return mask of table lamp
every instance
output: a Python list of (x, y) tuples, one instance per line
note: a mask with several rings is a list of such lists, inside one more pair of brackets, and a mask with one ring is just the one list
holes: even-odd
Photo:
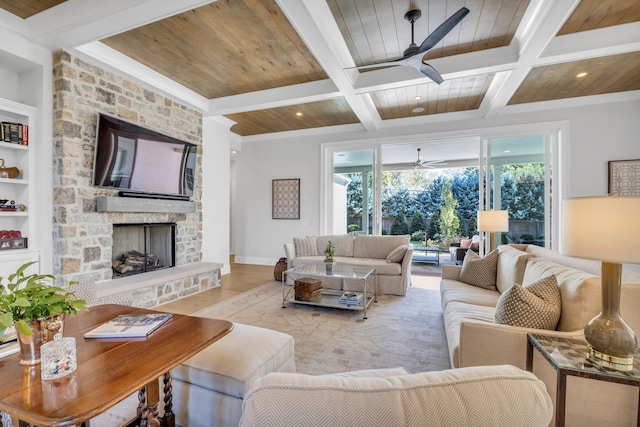
[(602, 261), (601, 271), (602, 293), (602, 309), (600, 314), (587, 323), (584, 332), (589, 348), (590, 359), (600, 359), (615, 365), (633, 365), (633, 355), (639, 346), (633, 330), (625, 323), (620, 314), (622, 263), (640, 263), (640, 246), (638, 242), (640, 235), (640, 222), (637, 215), (640, 210), (640, 197), (626, 196), (604, 196), (567, 199), (563, 200), (561, 239), (561, 253), (570, 256)]
[[(478, 231), (489, 233), (489, 251), (493, 249), (495, 232), (506, 232), (509, 230), (508, 215), (508, 210), (483, 210), (477, 212), (477, 219)], [(486, 250), (483, 240), (483, 253), (480, 255), (484, 255)]]

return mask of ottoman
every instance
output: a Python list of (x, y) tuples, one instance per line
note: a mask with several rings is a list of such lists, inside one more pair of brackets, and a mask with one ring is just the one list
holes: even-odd
[(175, 415), (177, 425), (185, 427), (197, 427), (230, 426), (237, 427), (242, 413), (243, 397), (250, 387), (253, 380), (272, 372), (282, 372), (295, 373), (294, 348), (293, 336), (272, 330), (236, 323), (229, 334), (177, 367), (172, 372), (173, 411)]

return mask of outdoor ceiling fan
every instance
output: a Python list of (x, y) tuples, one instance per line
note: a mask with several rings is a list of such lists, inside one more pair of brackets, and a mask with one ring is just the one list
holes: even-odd
[(444, 166), (448, 164), (442, 159), (438, 160), (423, 160), (420, 154), (421, 148), (417, 148), (417, 157), (416, 161), (407, 163), (390, 164), (384, 165), (384, 170), (406, 170), (413, 169), (417, 170), (422, 169), (431, 169), (440, 166)]
[(439, 160), (434, 160), (430, 161), (422, 160), (421, 156), (420, 155), (421, 148), (417, 148), (417, 158), (415, 162), (413, 163), (414, 169), (427, 168), (434, 168), (435, 166), (442, 165), (446, 165), (445, 161), (441, 159)]
[(436, 83), (440, 84), (445, 80), (435, 68), (424, 62), (423, 58), (425, 53), (437, 44), (451, 31), (456, 27), (469, 12), (469, 9), (462, 7), (425, 38), (419, 47), (414, 43), (414, 24), (421, 16), (421, 10), (416, 8), (408, 10), (403, 18), (411, 23), (411, 44), (403, 53), (403, 57), (395, 60), (373, 64), (351, 67), (347, 69), (358, 69), (375, 68), (387, 66), (410, 66), (417, 69)]

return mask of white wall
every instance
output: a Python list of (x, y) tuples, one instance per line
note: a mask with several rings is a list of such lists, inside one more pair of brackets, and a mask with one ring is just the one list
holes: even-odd
[[(320, 181), (320, 143), (333, 142), (325, 137), (285, 138), (281, 135), (278, 140), (243, 143), (241, 152), (237, 159), (235, 226), (236, 240), (235, 244), (236, 262), (267, 265), (274, 264), (284, 254), (282, 245), (297, 236), (314, 235), (319, 232)], [(623, 102), (509, 115), (488, 120), (482, 119), (428, 125), (429, 132), (420, 133), (427, 139), (430, 132), (449, 132), (467, 129), (466, 133), (486, 134), (502, 126), (561, 121), (568, 121), (569, 133), (565, 154), (569, 167), (565, 197), (572, 197), (607, 194), (607, 160), (640, 159), (640, 101)], [(271, 220), (271, 180), (276, 178), (301, 178), (301, 220)], [(375, 133), (356, 132), (352, 137), (358, 139), (375, 138)], [(335, 141), (346, 141), (343, 135), (333, 137)]]
[(204, 117), (203, 122), (202, 165), (203, 193), (202, 198), (202, 220), (203, 226), (202, 253), (202, 261), (220, 263), (224, 265), (220, 274), (230, 273), (229, 252), (231, 231), (230, 226), (230, 188), (229, 184), (230, 170), (230, 130), (231, 122), (223, 118), (216, 118)]
[[(319, 232), (320, 180), (320, 147), (318, 143), (307, 143), (303, 141), (277, 142), (266, 143), (256, 142), (242, 145), (242, 151), (237, 154), (235, 165), (236, 170), (234, 219), (235, 229), (235, 259), (238, 263), (261, 264), (275, 264), (280, 257), (284, 256), (283, 243), (291, 241), (294, 236), (315, 235)], [(272, 179), (300, 178), (301, 205), (300, 220), (272, 219)]]

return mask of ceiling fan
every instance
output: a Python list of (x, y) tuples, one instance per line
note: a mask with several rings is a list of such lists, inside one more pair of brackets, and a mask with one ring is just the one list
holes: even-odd
[(446, 165), (445, 161), (441, 159), (439, 160), (433, 160), (429, 161), (425, 160), (422, 160), (420, 154), (421, 148), (417, 148), (417, 158), (413, 165), (415, 169), (424, 168), (433, 168), (438, 165)]
[(393, 170), (424, 169), (429, 169), (441, 166), (448, 165), (444, 160), (423, 160), (420, 154), (421, 148), (417, 148), (417, 158), (415, 162), (404, 163), (394, 164), (388, 164), (384, 166), (384, 170)]
[(414, 24), (421, 16), (421, 10), (416, 8), (406, 12), (403, 18), (411, 23), (411, 44), (403, 53), (402, 58), (390, 61), (367, 65), (352, 67), (349, 69), (357, 69), (376, 68), (386, 66), (410, 66), (417, 69), (436, 83), (441, 84), (444, 80), (438, 71), (433, 67), (423, 61), (424, 54), (430, 49), (440, 42), (451, 30), (456, 27), (469, 12), (469, 9), (462, 7), (425, 38), (419, 47), (414, 43)]

